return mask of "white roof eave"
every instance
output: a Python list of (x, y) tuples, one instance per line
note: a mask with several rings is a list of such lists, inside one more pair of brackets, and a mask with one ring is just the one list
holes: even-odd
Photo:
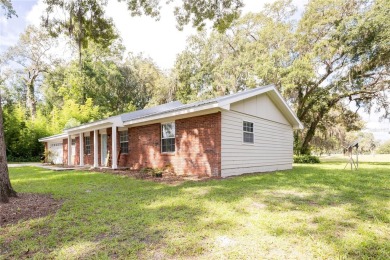
[(115, 126), (119, 127), (123, 126), (120, 116), (116, 116), (116, 117), (106, 119), (89, 123), (81, 125), (80, 126), (68, 129), (65, 129), (64, 132), (69, 135), (81, 133), (96, 130), (98, 130), (109, 127), (116, 125)]
[(39, 142), (46, 142), (58, 140), (62, 140), (66, 138), (67, 138), (67, 134), (63, 133), (64, 134), (59, 134), (55, 135), (42, 138), (38, 139)]

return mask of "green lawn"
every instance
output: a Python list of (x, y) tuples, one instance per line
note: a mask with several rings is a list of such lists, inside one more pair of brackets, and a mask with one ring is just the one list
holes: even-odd
[(203, 182), (187, 182), (178, 186), (173, 186), (102, 173), (80, 172), (56, 172), (30, 167), (10, 169), (11, 179), (15, 189), (19, 192), (50, 193), (64, 201), (62, 208), (54, 215), (43, 218), (26, 221), (0, 229), (0, 258), (23, 258), (27, 254), (38, 259), (56, 258), (60, 259), (85, 258), (136, 258), (153, 259), (186, 258), (209, 259), (242, 259), (265, 258), (269, 259), (356, 258), (390, 259), (390, 201), (390, 164), (361, 164), (359, 171), (342, 170), (344, 163), (314, 165), (295, 165), (293, 170), (267, 174), (249, 175), (228, 179)]
[[(386, 163), (390, 164), (390, 154), (359, 154), (358, 157), (358, 161), (361, 162), (386, 162)], [(333, 163), (338, 162), (344, 162), (346, 163), (349, 159), (349, 157), (345, 155), (341, 154), (334, 154), (330, 155), (324, 155), (320, 157), (321, 162)], [(353, 155), (353, 160), (357, 161), (356, 160), (356, 154)]]

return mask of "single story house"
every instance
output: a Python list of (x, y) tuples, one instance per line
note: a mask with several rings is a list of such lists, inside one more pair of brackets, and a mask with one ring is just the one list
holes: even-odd
[(178, 174), (188, 174), (226, 177), (246, 173), (291, 169), (293, 160), (293, 129), (303, 129), (303, 125), (273, 85), (268, 85), (213, 99), (187, 104), (183, 104), (177, 101), (142, 110), (136, 111), (115, 116), (67, 129), (61, 134), (39, 139), (44, 142), (49, 161), (58, 164), (81, 166), (102, 167), (140, 169), (144, 167), (160, 168), (170, 167)]

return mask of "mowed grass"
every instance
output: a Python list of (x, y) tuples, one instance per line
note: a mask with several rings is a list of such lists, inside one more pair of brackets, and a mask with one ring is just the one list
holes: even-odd
[(0, 228), (0, 259), (16, 259), (30, 257), (38, 259), (109, 259), (113, 258), (170, 259), (194, 258), (199, 259), (283, 259), (310, 259), (314, 258), (331, 259), (338, 258), (389, 259), (390, 246), (389, 203), (390, 189), (390, 164), (361, 164), (359, 171), (343, 170), (344, 163), (312, 165), (295, 165), (293, 170), (280, 172), (243, 176), (227, 179), (202, 182), (187, 182), (178, 186), (171, 186), (114, 175), (80, 171), (56, 172), (32, 167), (12, 168), (10, 174), (14, 188), (19, 192), (27, 192), (51, 194), (57, 199), (63, 200), (63, 206), (55, 215), (26, 221)]
[[(377, 162), (384, 163), (384, 162), (390, 165), (390, 154), (359, 154), (358, 157), (358, 161), (361, 162)], [(343, 162), (347, 163), (349, 160), (349, 156), (341, 154), (332, 154), (330, 155), (324, 155), (320, 157), (321, 162), (332, 163), (339, 162)], [(356, 156), (355, 151), (354, 149), (353, 160), (356, 161)]]

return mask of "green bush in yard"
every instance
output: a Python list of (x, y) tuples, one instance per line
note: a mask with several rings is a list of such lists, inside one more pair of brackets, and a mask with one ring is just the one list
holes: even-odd
[(294, 159), (293, 157), (294, 163), (295, 163), (315, 164), (320, 163), (320, 159), (316, 156), (308, 155), (294, 155)]

